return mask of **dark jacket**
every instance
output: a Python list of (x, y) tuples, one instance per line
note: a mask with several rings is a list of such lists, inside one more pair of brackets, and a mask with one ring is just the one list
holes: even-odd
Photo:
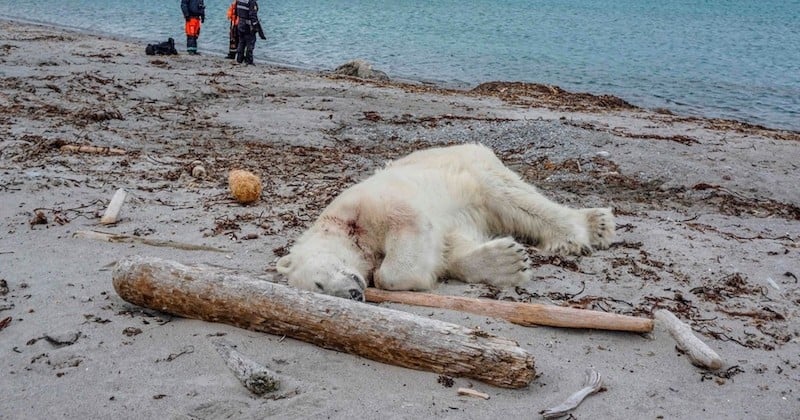
[(257, 13), (258, 13), (258, 4), (256, 0), (237, 0), (236, 11), (236, 15), (239, 19), (238, 24), (240, 27), (247, 26), (253, 28), (259, 24)]
[(184, 18), (195, 17), (205, 17), (205, 8), (203, 0), (181, 0), (181, 8)]

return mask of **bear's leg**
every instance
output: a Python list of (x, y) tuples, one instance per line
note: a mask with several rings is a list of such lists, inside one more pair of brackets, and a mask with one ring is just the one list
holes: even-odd
[(525, 248), (510, 237), (487, 240), (482, 235), (462, 230), (448, 235), (446, 256), (447, 274), (452, 277), (468, 283), (484, 283), (502, 287), (518, 285), (532, 278), (529, 260)]
[(533, 186), (520, 179), (517, 175), (503, 166), (503, 170), (494, 169), (493, 176), (487, 177), (488, 191), (492, 191), (492, 198), (488, 203), (504, 233), (531, 240), (542, 250), (563, 255), (589, 255), (595, 249), (607, 249), (613, 239), (615, 227), (612, 208), (596, 208), (574, 209), (554, 202), (543, 195)]
[(392, 229), (387, 233), (384, 248), (384, 257), (380, 266), (375, 272), (373, 278), (376, 287), (387, 290), (429, 290), (433, 288), (439, 276), (444, 270), (444, 238), (428, 223), (423, 222), (411, 227), (407, 225), (400, 228)]

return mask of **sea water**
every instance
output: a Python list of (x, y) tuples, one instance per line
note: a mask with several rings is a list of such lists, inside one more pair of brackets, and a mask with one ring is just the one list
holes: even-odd
[[(522, 81), (559, 85), (567, 90), (616, 95), (636, 105), (649, 108), (665, 108), (681, 114), (736, 119), (777, 128), (800, 130), (800, 0), (470, 0), (261, 0), (260, 15), (268, 40), (256, 42), (256, 60), (317, 70), (330, 69), (358, 57), (394, 77), (438, 83), (451, 86), (470, 87), (486, 81)], [(180, 0), (0, 0), (0, 15), (134, 38), (145, 44), (174, 38), (180, 51), (185, 44)], [(206, 0), (207, 15), (199, 40), (200, 51), (210, 55), (227, 53), (228, 25), (225, 15), (229, 0)]]

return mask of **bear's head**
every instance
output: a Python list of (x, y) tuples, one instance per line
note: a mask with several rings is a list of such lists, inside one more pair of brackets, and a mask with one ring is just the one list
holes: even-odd
[(354, 300), (363, 301), (366, 284), (361, 256), (354, 253), (345, 246), (339, 244), (332, 247), (321, 246), (319, 242), (312, 241), (296, 245), (289, 254), (280, 258), (277, 263), (278, 272), (287, 276), (289, 285), (297, 288)]

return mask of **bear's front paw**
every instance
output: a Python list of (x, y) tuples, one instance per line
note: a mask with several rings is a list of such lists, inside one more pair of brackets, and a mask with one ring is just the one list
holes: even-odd
[(588, 208), (576, 211), (571, 217), (571, 223), (564, 226), (561, 234), (540, 243), (540, 247), (543, 251), (559, 255), (579, 255), (586, 256), (591, 255), (595, 249), (607, 249), (614, 237), (615, 224), (611, 208)]

